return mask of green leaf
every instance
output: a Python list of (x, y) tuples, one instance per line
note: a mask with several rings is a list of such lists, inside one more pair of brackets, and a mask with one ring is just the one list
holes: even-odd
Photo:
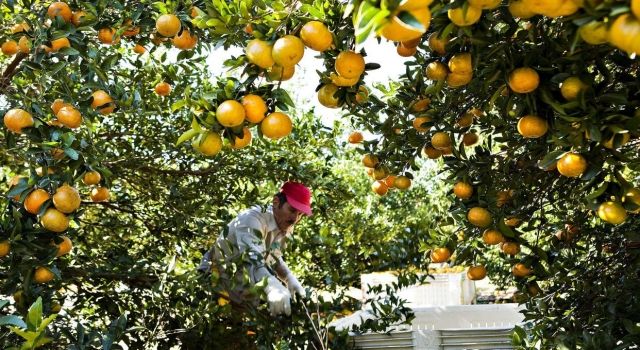
[(40, 296), (31, 306), (28, 311), (27, 317), (26, 321), (27, 321), (28, 328), (34, 330), (38, 328), (42, 321), (42, 300)]
[(539, 168), (544, 169), (545, 169), (553, 165), (566, 151), (565, 151), (561, 149), (550, 152), (538, 163)]
[(178, 146), (183, 143), (191, 139), (199, 134), (199, 131), (193, 129), (189, 129), (189, 130), (183, 133), (177, 140), (175, 145)]
[(27, 324), (19, 317), (15, 315), (8, 315), (0, 317), (0, 326), (9, 325), (11, 325), (22, 328), (27, 328)]
[(181, 100), (174, 102), (171, 106), (171, 111), (174, 112), (182, 108), (187, 105), (187, 100)]
[(24, 339), (29, 342), (33, 342), (39, 335), (40, 334), (39, 332), (29, 331), (25, 331), (19, 328), (15, 327), (10, 327), (11, 331)]
[(59, 314), (57, 313), (53, 313), (44, 319), (38, 328), (38, 331), (44, 331), (51, 322), (58, 317)]

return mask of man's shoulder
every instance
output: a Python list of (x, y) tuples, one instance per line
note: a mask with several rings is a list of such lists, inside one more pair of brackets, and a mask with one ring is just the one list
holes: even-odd
[(270, 216), (273, 216), (272, 212), (267, 208), (257, 205), (245, 210), (239, 213), (235, 221), (251, 226), (255, 226), (256, 223), (266, 226), (269, 220)]

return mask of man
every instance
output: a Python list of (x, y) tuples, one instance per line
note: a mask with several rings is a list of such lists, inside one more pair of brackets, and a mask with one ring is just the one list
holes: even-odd
[[(282, 187), (280, 192), (273, 197), (272, 205), (263, 210), (261, 206), (255, 206), (239, 214), (237, 218), (227, 224), (228, 232), (220, 235), (217, 239), (213, 248), (206, 253), (198, 270), (209, 271), (212, 267), (211, 261), (212, 257), (215, 265), (231, 261), (246, 253), (248, 257), (245, 262), (251, 284), (255, 284), (266, 277), (267, 283), (265, 290), (270, 310), (273, 315), (285, 313), (289, 316), (291, 312), (290, 301), (293, 294), (305, 295), (305, 291), (297, 279), (288, 268), (282, 257), (282, 251), (286, 245), (286, 238), (292, 234), (294, 225), (301, 219), (302, 215), (311, 216), (311, 192), (305, 185), (295, 182), (286, 182)], [(230, 288), (229, 295), (232, 302), (239, 303), (246, 302), (243, 291)], [(225, 271), (221, 271), (221, 280), (226, 280)]]

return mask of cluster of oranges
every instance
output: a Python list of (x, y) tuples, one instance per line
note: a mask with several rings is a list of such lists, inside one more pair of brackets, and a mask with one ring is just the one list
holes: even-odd
[[(328, 108), (339, 108), (344, 104), (344, 100), (339, 95), (340, 88), (345, 88), (354, 86), (360, 81), (365, 69), (365, 60), (361, 54), (353, 51), (342, 51), (337, 56), (334, 63), (334, 68), (335, 72), (331, 72), (329, 76), (331, 83), (323, 84), (318, 91), (317, 96), (319, 103)], [(365, 101), (368, 96), (368, 91), (365, 86), (360, 86), (356, 98), (356, 102), (361, 103)]]
[[(411, 179), (404, 175), (397, 176), (390, 173), (388, 168), (381, 163), (376, 155), (372, 154), (365, 154), (362, 159), (362, 163), (366, 169), (367, 175), (374, 179), (374, 181), (371, 186), (373, 192), (381, 196), (386, 195), (390, 189), (407, 190), (411, 185)], [(360, 137), (354, 136), (360, 133), (356, 132), (351, 134), (350, 139), (350, 143), (357, 143), (362, 142), (351, 142), (351, 140), (355, 140)]]
[[(237, 136), (231, 144), (232, 148), (237, 149), (244, 148), (250, 144), (252, 138), (250, 126), (259, 125), (262, 133), (265, 137), (272, 139), (279, 139), (285, 137), (290, 134), (293, 128), (292, 122), (287, 114), (280, 112), (274, 112), (268, 113), (268, 106), (262, 97), (254, 94), (248, 94), (242, 97), (241, 101), (231, 100), (224, 101), (218, 105), (215, 115), (217, 121), (221, 126), (235, 130), (241, 130), (242, 135)], [(212, 131), (207, 131), (200, 134), (192, 143), (194, 149), (204, 155), (209, 156), (216, 155), (222, 148), (222, 138), (219, 133)]]
[[(31, 188), (21, 204), (26, 212), (39, 218), (40, 225), (47, 231), (59, 234), (65, 232), (70, 226), (69, 214), (73, 214), (81, 205), (81, 199), (78, 189), (66, 183), (57, 187), (54, 192), (50, 192), (45, 188)], [(109, 197), (109, 190), (105, 187), (99, 186), (101, 179), (100, 173), (96, 171), (87, 171), (83, 177), (83, 183), (88, 186), (99, 185), (91, 190), (90, 196), (93, 202), (100, 202), (107, 201)], [(68, 254), (72, 248), (72, 240), (68, 237), (60, 234), (51, 243), (57, 247), (56, 257)], [(38, 283), (45, 283), (51, 281), (54, 277), (54, 273), (48, 268), (44, 266), (38, 266), (34, 274), (34, 281)], [(10, 251), (10, 244), (7, 240), (0, 243), (0, 258), (8, 255)], [(17, 175), (9, 181), (10, 188), (16, 186), (22, 181), (28, 181), (25, 177)], [(40, 167), (36, 172), (40, 177), (44, 174)], [(19, 202), (21, 195), (15, 195), (12, 199)], [(56, 171), (49, 168), (48, 174), (52, 174)]]

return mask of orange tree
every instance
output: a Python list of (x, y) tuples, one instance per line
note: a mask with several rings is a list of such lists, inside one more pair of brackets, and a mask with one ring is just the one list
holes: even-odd
[(466, 237), (461, 243), (452, 238), (444, 243), (449, 252), (457, 251), (457, 261), (487, 267), (491, 276), (500, 281), (515, 283), (522, 288), (521, 302), (526, 302), (527, 330), (519, 329), (513, 337), (521, 347), (566, 348), (626, 348), (638, 342), (638, 304), (633, 296), (638, 284), (638, 192), (638, 126), (640, 122), (637, 61), (640, 1), (450, 1), (357, 2), (351, 7), (359, 41), (375, 32), (397, 43), (401, 55), (416, 46), (392, 95), (383, 100), (371, 99), (363, 104), (350, 104), (344, 99), (356, 122), (382, 138), (366, 145), (376, 161), (367, 165), (376, 169), (384, 167), (396, 174), (412, 168), (417, 157), (440, 158), (454, 192), (451, 214)]
[[(384, 199), (386, 207), (371, 197), (363, 197), (370, 185), (358, 168), (341, 160), (354, 157), (336, 141), (344, 128), (329, 130), (309, 113), (299, 112), (281, 82), (289, 78), (301, 53), (300, 39), (330, 62), (338, 55), (343, 74), (359, 81), (365, 67), (360, 56), (353, 52), (353, 28), (338, 2), (299, 2), (250, 5), (246, 2), (37, 2), (23, 1), (2, 3), (1, 105), (3, 118), (1, 163), (3, 186), (0, 242), (2, 310), (2, 348), (25, 347), (119, 348), (119, 341), (133, 348), (181, 346), (187, 348), (249, 347), (251, 343), (270, 348), (287, 344), (292, 347), (343, 348), (346, 337), (329, 336), (324, 327), (327, 322), (359, 307), (360, 301), (345, 296), (341, 289), (359, 286), (360, 272), (424, 265), (424, 252), (440, 230), (432, 217), (431, 206), (443, 207), (440, 200), (408, 208), (404, 201), (420, 201), (427, 193), (420, 189)], [(296, 303), (294, 317), (271, 320), (262, 304), (241, 314), (228, 302), (214, 275), (202, 276), (194, 271), (202, 253), (236, 212), (254, 203), (267, 203), (280, 183), (290, 178), (305, 181), (314, 188), (317, 216), (306, 222), (292, 243), (291, 263), (308, 285), (337, 294), (333, 300), (306, 300)], [(246, 46), (245, 55), (224, 62), (235, 73), (226, 79), (209, 70), (206, 58), (217, 47)], [(369, 325), (383, 330), (388, 323), (411, 318), (401, 299), (380, 299), (382, 323)], [(319, 22), (303, 27), (311, 19), (323, 20), (333, 33)], [(328, 72), (322, 79), (337, 80)], [(286, 34), (300, 34), (299, 40)]]

